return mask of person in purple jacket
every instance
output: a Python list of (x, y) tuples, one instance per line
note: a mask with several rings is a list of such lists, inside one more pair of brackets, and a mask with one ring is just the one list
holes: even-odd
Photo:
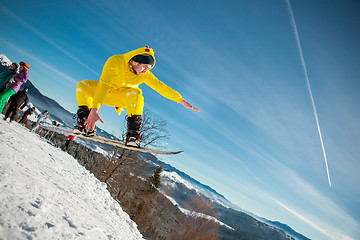
[(4, 107), (6, 102), (9, 98), (12, 95), (18, 92), (22, 84), (24, 84), (27, 80), (29, 76), (29, 66), (28, 64), (24, 62), (20, 62), (20, 64), (19, 73), (16, 74), (12, 76), (12, 77), (7, 84), (5, 90), (3, 90), (0, 94), (0, 113), (2, 113)]

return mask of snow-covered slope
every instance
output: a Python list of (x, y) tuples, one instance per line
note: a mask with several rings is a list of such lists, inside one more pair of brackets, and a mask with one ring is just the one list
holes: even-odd
[(78, 164), (76, 160), (64, 152), (45, 142), (36, 135), (16, 123), (8, 123), (0, 119), (0, 239), (85, 239), (142, 239), (142, 235), (138, 230), (136, 225), (109, 194), (105, 185), (99, 181), (83, 167)]
[[(261, 225), (262, 222), (268, 225), (268, 231), (273, 231), (275, 228), (284, 231), (288, 236), (292, 236), (293, 239), (302, 240), (309, 240), (308, 238), (297, 232), (285, 224), (268, 220), (264, 218), (257, 216), (233, 204), (220, 194), (210, 187), (203, 184), (197, 181), (186, 174), (167, 164), (158, 161), (157, 166), (163, 166), (164, 170), (161, 175), (161, 183), (160, 190), (174, 205), (178, 206), (180, 210), (186, 214), (194, 214), (194, 213), (182, 207), (188, 199), (197, 195), (202, 195), (213, 202), (213, 207), (216, 207), (217, 216), (216, 221), (213, 217), (199, 214), (199, 217), (211, 218), (221, 226), (225, 226), (227, 231), (224, 235), (221, 231), (220, 234), (228, 239), (238, 239), (243, 233), (240, 229), (250, 223)], [(252, 222), (248, 217), (243, 217), (247, 215), (257, 220)]]
[(162, 186), (165, 186), (173, 188), (179, 188), (179, 184), (183, 186), (189, 190), (192, 190), (197, 193), (203, 195), (209, 199), (226, 208), (231, 208), (238, 211), (245, 212), (242, 208), (232, 203), (223, 196), (210, 187), (199, 182), (186, 174), (171, 166), (160, 161), (159, 161), (158, 165), (163, 166), (164, 170), (161, 175), (162, 179)]

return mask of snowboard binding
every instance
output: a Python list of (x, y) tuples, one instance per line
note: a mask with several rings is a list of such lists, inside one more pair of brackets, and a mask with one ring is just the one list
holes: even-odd
[(128, 146), (140, 148), (140, 143), (142, 139), (141, 135), (142, 123), (142, 116), (140, 115), (134, 115), (130, 117), (125, 118), (127, 119), (127, 127), (126, 140), (125, 145)]

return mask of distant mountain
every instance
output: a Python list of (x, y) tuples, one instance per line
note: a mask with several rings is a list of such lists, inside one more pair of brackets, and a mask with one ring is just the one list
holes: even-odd
[(298, 233), (295, 231), (289, 226), (285, 224), (281, 223), (277, 221), (274, 221), (266, 220), (268, 224), (272, 225), (273, 226), (281, 229), (288, 233), (288, 234), (296, 239), (301, 240), (312, 240), (310, 239), (299, 233)]
[(223, 206), (235, 209), (235, 210), (244, 211), (243, 209), (236, 205), (235, 205), (228, 200), (222, 195), (220, 194), (209, 186), (205, 185), (194, 179), (185, 173), (181, 171), (180, 171), (172, 166), (161, 161), (157, 160), (159, 165), (163, 166), (164, 171), (176, 173), (172, 175), (166, 176), (171, 180), (180, 182), (185, 185), (188, 184), (187, 187), (193, 189), (198, 193), (200, 193), (212, 200)]
[[(220, 233), (221, 239), (231, 240), (244, 239), (268, 239), (311, 240), (296, 232), (292, 228), (285, 224), (259, 217), (235, 205), (209, 186), (205, 185), (194, 179), (185, 173), (180, 171), (172, 166), (157, 159), (154, 159), (154, 169), (158, 166), (162, 166), (163, 170), (160, 190), (168, 195), (176, 205), (182, 208), (186, 207), (189, 200), (197, 196), (201, 195), (212, 201), (216, 218), (225, 225), (220, 225)], [(142, 154), (145, 158), (149, 158), (146, 154)]]
[(61, 106), (54, 100), (40, 93), (40, 91), (34, 86), (30, 80), (29, 80), (24, 84), (22, 85), (21, 89), (26, 88), (28, 88), (28, 96), (31, 103), (42, 112), (47, 109), (50, 114), (52, 119), (64, 124), (66, 126), (71, 128), (76, 124), (76, 120), (73, 118), (74, 114), (65, 109)]

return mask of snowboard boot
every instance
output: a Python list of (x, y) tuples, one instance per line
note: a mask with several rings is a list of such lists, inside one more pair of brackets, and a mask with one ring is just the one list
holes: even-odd
[(79, 108), (77, 112), (77, 125), (75, 125), (73, 129), (73, 133), (91, 137), (92, 136), (94, 136), (96, 132), (96, 127), (91, 131), (87, 131), (84, 124), (90, 112), (89, 108), (86, 106), (79, 106)]
[(130, 117), (127, 117), (127, 127), (126, 140), (125, 145), (128, 146), (140, 148), (141, 137), (140, 132), (141, 134), (142, 124), (142, 116), (140, 115), (134, 115)]

